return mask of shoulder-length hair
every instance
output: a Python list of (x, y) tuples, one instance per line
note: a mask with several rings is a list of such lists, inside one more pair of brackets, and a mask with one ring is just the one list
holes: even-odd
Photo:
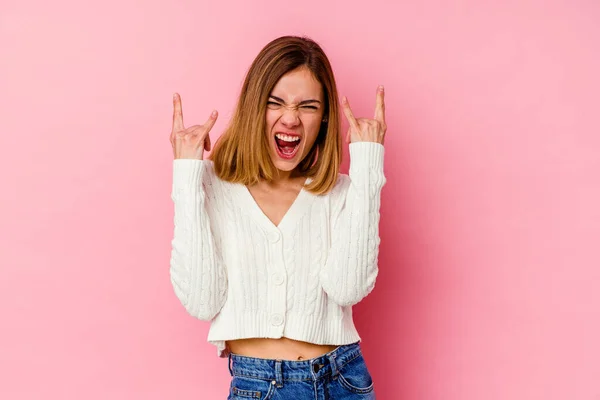
[(332, 189), (337, 179), (342, 157), (342, 145), (340, 131), (340, 121), (337, 89), (332, 69), (328, 59), (321, 47), (314, 41), (306, 37), (290, 36), (283, 36), (267, 44), (256, 57), (246, 75), (238, 102), (229, 125), (216, 143), (209, 159), (213, 160), (216, 174), (220, 178), (230, 182), (251, 185), (263, 179), (269, 181), (278, 174), (270, 156), (268, 139), (266, 133), (266, 113), (268, 99), (275, 85), (284, 74), (303, 66), (308, 68), (322, 87), (324, 98), (324, 119), (314, 144), (310, 151), (297, 167), (304, 176), (312, 178), (304, 189), (318, 195), (326, 193)]

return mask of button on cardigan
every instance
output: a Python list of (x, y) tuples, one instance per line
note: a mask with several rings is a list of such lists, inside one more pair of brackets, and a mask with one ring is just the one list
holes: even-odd
[(384, 146), (370, 141), (350, 143), (350, 175), (340, 174), (333, 189), (324, 195), (316, 195), (302, 189), (280, 223), (276, 227), (262, 211), (246, 187), (218, 179), (211, 160), (173, 159), (173, 181), (171, 197), (174, 203), (174, 230), (170, 262), (170, 278), (177, 297), (189, 314), (202, 320), (211, 321), (207, 341), (216, 346), (218, 357), (228, 357), (225, 341), (244, 338), (289, 338), (318, 344), (343, 345), (360, 340), (352, 318), (352, 307), (373, 290), (378, 272), (379, 225), (380, 195), (386, 180), (383, 171)]

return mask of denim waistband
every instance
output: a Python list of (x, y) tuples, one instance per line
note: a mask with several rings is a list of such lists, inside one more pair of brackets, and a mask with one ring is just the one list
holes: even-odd
[(231, 376), (247, 377), (272, 381), (280, 387), (286, 381), (312, 381), (317, 380), (329, 374), (335, 377), (340, 369), (347, 363), (361, 355), (360, 340), (354, 343), (340, 346), (330, 352), (318, 357), (307, 360), (298, 361), (256, 358), (234, 354), (229, 354), (229, 368)]

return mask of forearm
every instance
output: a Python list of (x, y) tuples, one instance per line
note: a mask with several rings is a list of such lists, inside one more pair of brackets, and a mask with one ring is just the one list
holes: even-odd
[(172, 199), (174, 203), (174, 230), (170, 263), (170, 277), (176, 295), (188, 312), (195, 317), (204, 320), (210, 320), (218, 313), (222, 306), (226, 297), (227, 281), (226, 276), (219, 253), (215, 247), (210, 225), (210, 221), (205, 206), (205, 196), (202, 186), (202, 180), (203, 168), (202, 161), (189, 159), (176, 159), (174, 165)]
[(331, 246), (326, 263), (321, 272), (320, 278), (323, 289), (337, 303), (344, 306), (356, 304), (373, 290), (378, 272), (378, 254), (380, 239), (379, 235), (380, 205), (381, 190), (386, 181), (383, 172), (383, 146), (375, 143), (361, 144), (351, 145), (350, 183), (343, 208), (338, 212), (334, 223)]

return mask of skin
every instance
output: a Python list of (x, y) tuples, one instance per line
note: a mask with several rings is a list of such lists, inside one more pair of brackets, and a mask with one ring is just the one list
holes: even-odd
[[(320, 128), (323, 123), (324, 101), (322, 86), (314, 77), (308, 68), (301, 67), (284, 75), (277, 83), (270, 94), (266, 114), (266, 134), (270, 147), (270, 154), (272, 162), (278, 170), (277, 182), (284, 182), (299, 176), (294, 173), (299, 163), (307, 156), (316, 140)], [(279, 156), (276, 149), (275, 135), (279, 132), (301, 137), (298, 151), (293, 159), (284, 159)]]
[[(316, 139), (323, 117), (324, 102), (322, 87), (307, 68), (301, 67), (286, 74), (278, 81), (271, 94), (266, 114), (266, 134), (270, 144), (270, 156), (279, 173), (277, 177), (271, 182), (262, 181), (248, 188), (258, 205), (275, 226), (277, 226), (301, 190), (306, 178), (297, 172), (297, 166), (310, 151)], [(315, 358), (335, 349), (336, 345), (319, 345), (283, 337), (279, 339), (265, 338), (251, 338), (227, 341), (227, 345), (232, 353), (258, 358), (296, 360)], [(186, 158), (203, 159), (204, 150), (210, 151), (211, 146), (209, 133), (218, 116), (216, 109), (203, 125), (195, 125), (185, 128), (183, 122), (182, 109), (180, 96), (176, 93), (173, 99), (174, 108), (173, 127), (170, 138), (175, 158)], [(377, 89), (374, 119), (355, 118), (346, 97), (342, 97), (342, 109), (349, 125), (346, 137), (348, 143), (364, 141), (375, 142), (383, 144), (387, 128), (385, 120), (384, 90), (380, 85)], [(274, 134), (279, 131), (294, 133), (301, 136), (300, 148), (294, 158), (289, 160), (279, 157), (275, 148)], [(302, 103), (309, 100), (318, 100), (310, 103)]]

